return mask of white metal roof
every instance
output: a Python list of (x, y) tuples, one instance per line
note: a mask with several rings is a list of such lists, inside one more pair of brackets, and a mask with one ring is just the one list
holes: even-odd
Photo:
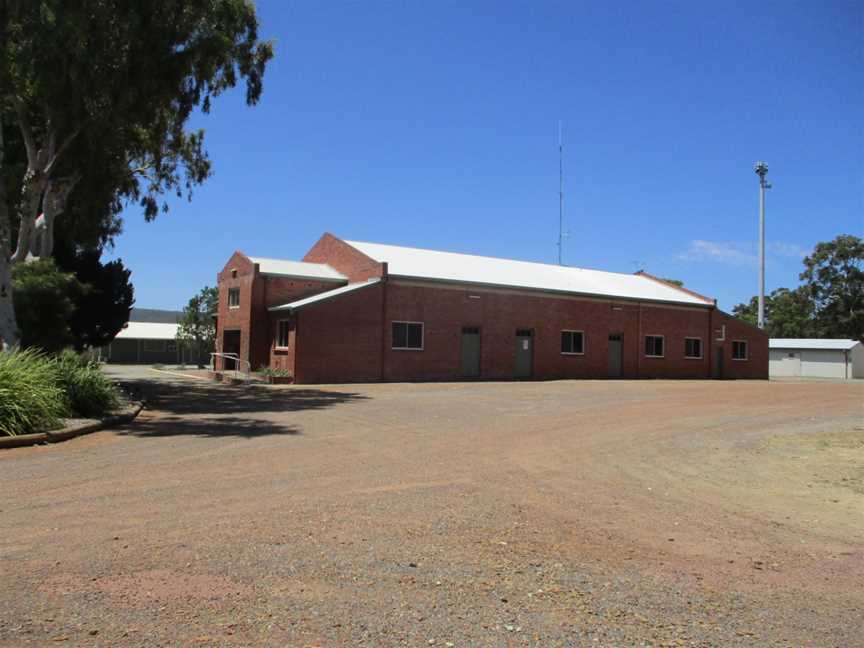
[(350, 245), (378, 262), (387, 262), (389, 274), (394, 275), (466, 283), (485, 284), (518, 288), (554, 291), (619, 298), (680, 303), (705, 306), (715, 303), (640, 275), (619, 273), (539, 263), (479, 256), (364, 242), (345, 241)]
[(812, 339), (790, 338), (773, 338), (769, 340), (769, 348), (784, 349), (804, 349), (827, 350), (848, 350), (860, 343), (856, 340), (834, 339)]
[(175, 339), (177, 331), (179, 325), (175, 323), (132, 322), (131, 322), (127, 322), (129, 323), (117, 334), (116, 339), (162, 339), (166, 340)]
[(347, 281), (346, 277), (328, 265), (323, 264), (257, 257), (249, 257), (252, 262), (258, 264), (261, 273), (270, 275), (287, 276), (333, 281)]
[(292, 302), (277, 306), (269, 307), (268, 311), (289, 311), (298, 309), (305, 306), (330, 299), (334, 297), (379, 283), (381, 279), (371, 279), (364, 282), (354, 283)]

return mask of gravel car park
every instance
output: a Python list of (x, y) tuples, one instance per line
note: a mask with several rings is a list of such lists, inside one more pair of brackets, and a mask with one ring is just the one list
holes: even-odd
[(148, 408), (133, 424), (55, 445), (0, 452), (0, 594), (0, 645), (165, 646), (768, 646), (864, 646), (864, 431), (861, 384), (749, 381), (590, 381), (289, 386), (229, 386), (138, 368), (122, 378), (148, 394)]

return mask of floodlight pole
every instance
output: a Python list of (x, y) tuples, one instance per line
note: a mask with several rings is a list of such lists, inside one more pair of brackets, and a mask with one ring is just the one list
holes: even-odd
[(760, 209), (759, 232), (759, 263), (760, 267), (758, 305), (758, 315), (757, 324), (760, 329), (764, 329), (765, 325), (765, 212), (765, 191), (772, 186), (766, 180), (766, 176), (768, 171), (768, 167), (766, 163), (760, 161), (755, 164), (754, 170), (759, 177), (760, 189)]

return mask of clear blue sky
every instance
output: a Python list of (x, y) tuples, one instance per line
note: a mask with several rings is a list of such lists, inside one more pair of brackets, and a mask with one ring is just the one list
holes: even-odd
[(239, 90), (223, 97), (194, 125), (204, 127), (216, 173), (188, 202), (173, 202), (171, 212), (148, 224), (131, 208), (113, 253), (131, 267), (139, 307), (180, 308), (204, 284), (214, 285), (216, 274), (235, 248), (252, 255), (299, 259), (325, 230), (347, 238), (554, 263), (558, 226), (557, 121), (564, 121), (566, 264), (627, 272), (643, 267), (653, 274), (681, 279), (693, 289), (718, 298), (726, 310), (757, 292), (758, 186), (752, 163), (764, 158), (774, 187), (768, 194), (768, 289), (796, 285), (802, 257), (817, 242), (844, 233), (864, 234), (864, 4), (857, 0), (758, 2), (297, 2), (259, 1), (262, 37), (276, 39), (276, 57), (268, 70), (261, 104), (247, 109)]

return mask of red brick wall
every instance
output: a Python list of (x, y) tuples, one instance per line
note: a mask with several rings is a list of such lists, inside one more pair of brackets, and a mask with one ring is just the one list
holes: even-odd
[[(301, 279), (297, 278), (264, 276), (257, 272), (255, 264), (242, 252), (235, 252), (217, 276), (217, 284), (219, 291), (219, 302), (216, 351), (223, 352), (223, 331), (235, 329), (239, 330), (241, 342), (240, 357), (249, 361), (252, 370), (273, 364), (273, 360), (284, 353), (274, 354), (275, 340), (275, 323), (271, 322), (268, 307), (282, 304), (336, 288), (345, 283)], [(240, 287), (240, 308), (228, 309), (228, 289), (234, 287)], [(235, 278), (232, 271), (237, 271)]]
[[(712, 315), (713, 338), (718, 337), (717, 333), (724, 324), (726, 328), (724, 342), (714, 342), (715, 347), (721, 347), (723, 355), (723, 377), (737, 379), (769, 379), (769, 361), (768, 336), (764, 331), (735, 318), (719, 310), (713, 310)], [(743, 340), (748, 342), (748, 360), (732, 360), (732, 343), (736, 340)]]
[(293, 339), (295, 354), (295, 378), (297, 382), (312, 383), (332, 382), (373, 381), (381, 379), (382, 317), (383, 284), (375, 284), (327, 301), (304, 308), (295, 313), (296, 332)]
[[(608, 373), (608, 334), (622, 334), (624, 349), (624, 378), (709, 378), (714, 346), (720, 344), (727, 359), (724, 364), (724, 377), (767, 378), (767, 337), (760, 331), (734, 321), (713, 309), (616, 303), (518, 293), (514, 291), (485, 291), (414, 284), (402, 281), (387, 280), (384, 290), (377, 286), (303, 310), (297, 314), (296, 373), (297, 382), (337, 382), (355, 380), (443, 380), (459, 378), (461, 327), (478, 325), (481, 329), (481, 376), (486, 379), (510, 379), (515, 376), (516, 328), (529, 328), (534, 330), (534, 376), (538, 378), (605, 378)], [(392, 321), (416, 321), (424, 323), (424, 347), (423, 351), (392, 350)], [(559, 347), (562, 330), (582, 330), (585, 335), (584, 355), (562, 355)], [(664, 335), (664, 358), (651, 358), (644, 354), (644, 336), (652, 334)], [(731, 338), (749, 341), (749, 361), (731, 361)], [(702, 339), (702, 359), (685, 358), (685, 337)], [(727, 340), (723, 344), (715, 341), (719, 321), (727, 324)], [(385, 312), (382, 325), (381, 307)]]
[(346, 276), (351, 283), (362, 281), (371, 278), (380, 277), (386, 275), (386, 264), (377, 262), (330, 233), (325, 233), (303, 258), (304, 262), (328, 264), (339, 272)]
[[(250, 332), (250, 326), (253, 311), (255, 270), (255, 265), (240, 251), (234, 253), (217, 276), (217, 283), (219, 295), (216, 348), (216, 352), (223, 352), (223, 334), (225, 330), (240, 330), (241, 348), (240, 352), (241, 358), (248, 358), (251, 337)], [(240, 288), (240, 308), (228, 309), (228, 290), (235, 287)], [(235, 270), (237, 277), (231, 276)]]
[[(481, 373), (484, 378), (512, 378), (515, 373), (516, 351), (516, 329), (528, 328), (534, 331), (534, 376), (545, 378), (600, 378), (608, 376), (608, 336), (613, 333), (622, 335), (624, 377), (706, 377), (710, 374), (705, 352), (701, 361), (684, 358), (684, 337), (698, 337), (708, 344), (709, 312), (708, 308), (642, 307), (628, 302), (616, 303), (526, 294), (509, 291), (487, 291), (441, 288), (390, 282), (387, 293), (385, 376), (392, 380), (457, 378), (459, 369), (461, 329), (465, 326), (481, 326)], [(424, 321), (424, 351), (391, 351), (391, 321)], [(584, 355), (561, 354), (561, 333), (564, 329), (584, 331)], [(644, 357), (644, 334), (663, 334), (665, 338), (665, 358), (659, 359)]]

